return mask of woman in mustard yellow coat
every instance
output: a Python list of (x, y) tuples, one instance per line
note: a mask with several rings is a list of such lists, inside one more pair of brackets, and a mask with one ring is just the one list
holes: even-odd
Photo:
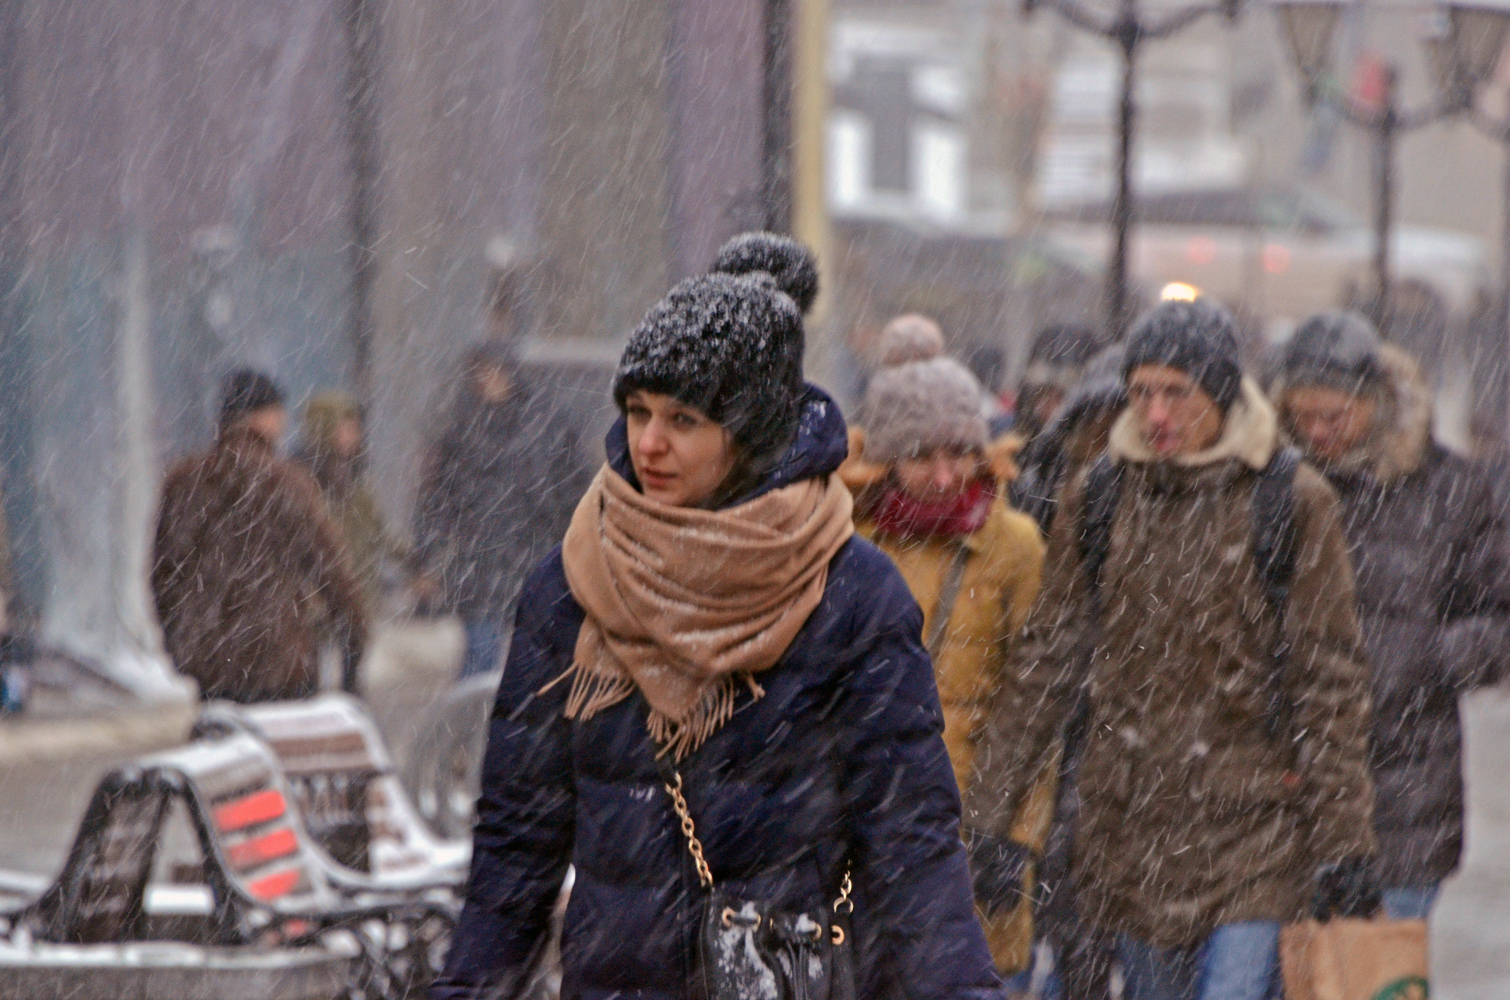
[[(874, 377), (863, 408), (863, 454), (855, 454), (851, 469), (872, 481), (858, 485), (857, 529), (893, 558), (924, 614), (924, 642), (932, 657), (945, 720), (945, 741), (960, 787), (968, 784), (976, 740), (1002, 678), (1007, 652), (1038, 593), (1045, 546), (1033, 519), (1006, 506), (995, 470), (989, 459), (982, 389), (971, 373), (955, 360), (941, 357), (886, 368)], [(1031, 956), (1032, 917), (1026, 898), (1013, 909), (982, 914), (997, 967), (1009, 975), (1027, 967)], [(1045, 768), (1045, 776), (1020, 810), (1012, 839), (1040, 852), (1051, 816), (1058, 768)], [(1032, 865), (1025, 858), (1021, 875), (1025, 898), (1032, 884)]]

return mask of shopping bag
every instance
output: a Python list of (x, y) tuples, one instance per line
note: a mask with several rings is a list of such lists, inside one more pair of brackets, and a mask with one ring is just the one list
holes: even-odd
[(1422, 920), (1392, 920), (1336, 919), (1322, 923), (1313, 920), (1285, 927), (1281, 936), (1281, 961), (1286, 1000), (1424, 1000), (1428, 999), (1426, 922)]

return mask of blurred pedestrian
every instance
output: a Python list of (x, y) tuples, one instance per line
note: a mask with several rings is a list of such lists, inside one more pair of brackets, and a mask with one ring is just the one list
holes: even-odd
[(1337, 912), (1357, 914), (1370, 908), (1371, 788), (1367, 765), (1368, 692), (1350, 570), (1335, 496), (1320, 474), (1280, 447), (1277, 418), (1255, 383), (1242, 376), (1232, 318), (1220, 307), (1202, 300), (1159, 305), (1131, 330), (1122, 367), (1131, 406), (1111, 429), (1108, 452), (1065, 490), (1050, 535), (1044, 591), (1030, 618), (977, 759), (966, 815), (977, 836), (1010, 839), (1012, 817), (1080, 696), (1089, 714), (1077, 781), (1081, 801), (1075, 849), (1075, 888), (1088, 918), (1117, 937), (1128, 1000), (1265, 1000), (1276, 992), (1280, 924), (1301, 917), (1316, 898), (1334, 901)]
[[(385, 567), (409, 567), (413, 556), (407, 543), (391, 531), (365, 475), (366, 445), (364, 423), (360, 406), (352, 396), (336, 390), (315, 394), (304, 407), (298, 461), (311, 475), (319, 487), (329, 513), (341, 529), (352, 568), (361, 587), (369, 621), (378, 614), (382, 598), (382, 584)], [(343, 677), (344, 690), (356, 691), (359, 686), (356, 676)]]
[[(886, 469), (881, 482), (858, 511), (857, 530), (891, 557), (924, 613), (923, 641), (932, 661), (944, 714), (944, 737), (958, 782), (963, 786), (970, 776), (976, 740), (1003, 679), (1006, 656), (1037, 594), (1045, 548), (1033, 520), (1006, 507), (987, 461), (987, 428), (980, 404), (982, 388), (967, 368), (947, 357), (884, 368), (872, 381), (865, 400), (867, 459)], [(1027, 851), (1017, 859), (1018, 904), (997, 910), (994, 897), (983, 901), (990, 909), (984, 926), (999, 971), (1020, 974), (1030, 963), (1033, 925), (1030, 901), (1034, 871)], [(1013, 822), (1011, 841), (1040, 853), (1046, 836), (1057, 774), (1049, 770)]]
[(1015, 431), (1027, 443), (1037, 437), (1059, 411), (1072, 390), (1080, 381), (1086, 366), (1103, 346), (1095, 331), (1088, 327), (1076, 324), (1055, 324), (1043, 328), (1034, 338), (1019, 386), (1011, 422), (992, 427), (993, 436), (998, 436), (1008, 429)]
[(179, 669), (199, 682), (202, 697), (249, 702), (309, 697), (318, 690), (318, 622), (331, 622), (348, 665), (359, 660), (368, 624), (359, 586), (350, 568), (340, 528), (329, 517), (314, 480), (301, 467), (276, 456), (288, 422), (281, 391), (264, 373), (241, 369), (224, 378), (219, 433), (209, 452), (180, 461), (167, 475), (157, 529), (151, 582), (167, 648)]
[(1050, 530), (1060, 491), (1078, 472), (1105, 451), (1112, 424), (1126, 407), (1126, 390), (1120, 369), (1126, 353), (1120, 344), (1103, 349), (1084, 369), (1082, 376), (1050, 420), (1017, 457), (1021, 471), (1011, 484), (1009, 499), (1013, 506), (1034, 518), (1046, 534)]
[(461, 617), (467, 644), (461, 674), (462, 678), (499, 668), (515, 597), (527, 573), (559, 539), (590, 476), (573, 421), (557, 411), (542, 385), (521, 378), (515, 352), (509, 342), (489, 339), (466, 352), (460, 389), (447, 427), (434, 444), (419, 489), (415, 519), (415, 559), (439, 595), (435, 602), (441, 610)]
[(383, 572), (386, 567), (407, 566), (413, 555), (406, 541), (391, 531), (375, 495), (365, 476), (366, 438), (362, 409), (350, 395), (336, 390), (315, 394), (304, 407), (298, 460), (315, 479), (330, 512), (343, 531), (354, 572), (362, 586), (370, 616), (380, 603)]
[[(1114, 952), (1112, 938), (1086, 920), (1076, 897), (1070, 861), (1080, 798), (1076, 781), (1088, 714), (1083, 695), (1069, 712), (1061, 740), (1059, 782), (1050, 830), (1036, 871), (1039, 885), (1034, 929), (1053, 947), (1054, 959), (1051, 986), (1063, 1000), (1109, 1000)], [(1116, 344), (1103, 350), (1089, 363), (1060, 410), (1018, 457), (1022, 472), (1010, 485), (1009, 499), (1013, 506), (1034, 518), (1046, 534), (1050, 530), (1061, 491), (1106, 450), (1111, 428), (1128, 404), (1122, 370), (1126, 349)]]
[(1432, 439), (1432, 399), (1414, 361), (1397, 348), (1381, 343), (1371, 324), (1357, 313), (1317, 315), (1302, 325), (1282, 351), (1273, 393), (1284, 427), (1335, 488), (1342, 501), (1342, 523), (1356, 568), (1358, 605), (1369, 662), (1374, 710), (1371, 755), (1375, 792), (1374, 828), (1379, 847), (1377, 864), (1386, 909), (1397, 918), (1426, 918), (1442, 879), (1458, 865), (1463, 838), (1463, 784), (1459, 694), (1505, 675), (1510, 659), (1510, 541), (1490, 477), (1480, 465), (1449, 453)]
[[(894, 316), (882, 329), (877, 346), (880, 367), (871, 379), (872, 383), (893, 368), (915, 362), (929, 360), (942, 356), (944, 348), (943, 331), (934, 319), (920, 314), (911, 313)], [(849, 454), (839, 473), (846, 486), (863, 502), (866, 498), (866, 492), (881, 482), (887, 471), (885, 464), (870, 460), (865, 456), (866, 430), (865, 403), (862, 399), (859, 417), (848, 429)]]
[(828, 975), (853, 960), (856, 997), (999, 998), (1001, 989), (972, 909), (954, 780), (942, 735), (943, 721), (916, 605), (889, 559), (853, 534), (851, 497), (834, 475), (846, 451), (844, 422), (834, 401), (802, 380), (803, 326), (798, 308), (769, 276), (713, 274), (687, 279), (652, 308), (625, 348), (613, 386), (622, 415), (607, 437), (608, 462), (580, 504), (562, 545), (532, 573), (519, 606), (516, 634), (500, 686), (485, 762), (469, 895), (435, 998), (473, 997), (522, 972), (542, 934), (569, 862), (577, 870), (563, 938), (562, 996), (691, 998), (718, 981), (729, 996), (830, 996)]

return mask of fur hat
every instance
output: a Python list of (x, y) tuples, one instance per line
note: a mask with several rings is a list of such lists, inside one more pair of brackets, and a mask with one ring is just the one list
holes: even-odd
[(735, 236), (720, 248), (709, 272), (742, 275), (760, 272), (771, 276), (779, 288), (793, 300), (804, 315), (810, 310), (819, 290), (819, 273), (811, 251), (796, 240), (773, 233), (754, 231)]
[(805, 387), (802, 376), (804, 337), (802, 317), (793, 299), (782, 291), (769, 273), (756, 271), (744, 276), (716, 272), (682, 281), (651, 309), (626, 343), (614, 381), (613, 397), (622, 412), (630, 392), (641, 390), (668, 395), (697, 409), (729, 430), (754, 465), (779, 455), (795, 435)]
[(247, 414), (260, 410), (284, 405), (284, 396), (275, 382), (264, 373), (251, 369), (238, 369), (227, 374), (222, 381), (220, 427), (225, 428)]
[(1126, 357), (1123, 364), (1124, 379), (1142, 365), (1163, 365), (1182, 371), (1195, 380), (1225, 412), (1239, 397), (1242, 378), (1241, 356), (1233, 317), (1226, 309), (1210, 300), (1202, 298), (1192, 302), (1172, 301), (1161, 303), (1138, 320), (1128, 336)]
[(887, 322), (880, 335), (878, 346), (882, 367), (891, 367), (911, 362), (928, 360), (942, 355), (944, 348), (943, 333), (938, 323), (930, 317), (916, 313), (898, 315)]
[(1359, 313), (1349, 311), (1319, 314), (1305, 321), (1278, 353), (1275, 376), (1287, 386), (1319, 385), (1356, 394), (1369, 390), (1377, 391), (1389, 382), (1389, 376), (1380, 356), (1382, 343), (1371, 323)]
[(973, 374), (959, 362), (946, 356), (882, 369), (872, 380), (865, 399), (865, 460), (886, 465), (946, 447), (984, 451), (989, 437), (982, 406), (983, 390)]

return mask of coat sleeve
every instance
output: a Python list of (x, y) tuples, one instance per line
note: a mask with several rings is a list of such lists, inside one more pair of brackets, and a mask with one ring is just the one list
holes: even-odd
[(976, 753), (971, 784), (965, 795), (965, 827), (999, 837), (1008, 838), (1022, 798), (1048, 760), (1049, 750), (1071, 711), (1092, 651), (1093, 619), (1077, 543), (1083, 501), (1083, 478), (1069, 485), (1059, 503), (1049, 538), (1041, 588), (1011, 654)]
[(503, 979), (524, 974), (537, 945), (542, 941), (569, 864), (574, 839), (575, 793), (571, 770), (570, 724), (563, 715), (566, 684), (541, 691), (566, 665), (555, 634), (563, 630), (561, 604), (569, 600), (557, 550), (528, 580), (516, 614), (514, 637), (501, 679), (489, 727), (467, 897), (444, 970), (432, 989), (432, 1000), (471, 1000), (487, 995)]
[(1452, 583), (1443, 603), (1443, 624), (1438, 653), (1442, 675), (1450, 686), (1462, 691), (1510, 676), (1510, 539), (1502, 508), (1495, 500), (1489, 481), (1477, 468), (1472, 468), (1462, 500), (1465, 527), (1454, 548)]
[(1296, 478), (1297, 555), (1283, 626), (1289, 651), (1282, 678), (1291, 715), (1289, 730), (1299, 742), (1300, 777), (1309, 824), (1311, 857), (1319, 865), (1345, 858), (1373, 853), (1372, 814), (1373, 791), (1367, 757), (1370, 722), (1369, 681), (1362, 638), (1355, 610), (1354, 583), (1336, 496), (1317, 472), (1303, 466)]
[(1001, 987), (974, 910), (964, 848), (959, 836), (959, 796), (943, 738), (942, 713), (930, 661), (920, 642), (922, 617), (894, 569), (878, 604), (902, 610), (873, 642), (847, 682), (838, 704), (846, 811), (852, 825), (852, 856), (860, 974), (865, 978), (858, 996), (926, 998), (999, 998)]

